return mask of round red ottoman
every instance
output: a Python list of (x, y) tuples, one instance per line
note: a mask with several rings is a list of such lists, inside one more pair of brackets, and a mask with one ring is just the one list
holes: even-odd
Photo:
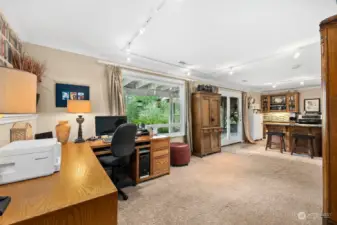
[(189, 163), (191, 154), (189, 146), (190, 145), (183, 143), (174, 142), (170, 144), (170, 152), (171, 158), (170, 156), (172, 166), (187, 166)]

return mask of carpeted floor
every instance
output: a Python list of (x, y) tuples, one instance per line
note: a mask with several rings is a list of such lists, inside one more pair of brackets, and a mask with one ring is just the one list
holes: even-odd
[(312, 225), (321, 224), (320, 214), (322, 209), (322, 171), (320, 159), (312, 160), (304, 156), (291, 156), (287, 154), (282, 155), (278, 152), (273, 150), (265, 152), (262, 144), (253, 145), (239, 144), (224, 148), (222, 153), (216, 154), (202, 158), (193, 157), (189, 166), (185, 167), (171, 167), (171, 174), (136, 186), (124, 189), (129, 195), (129, 201), (119, 201), (119, 225), (138, 225), (142, 224), (175, 225), (199, 225), (209, 224), (230, 225), (271, 225)]

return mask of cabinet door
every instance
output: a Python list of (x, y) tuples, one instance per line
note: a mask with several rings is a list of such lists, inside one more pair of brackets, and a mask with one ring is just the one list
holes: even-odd
[(204, 131), (203, 129), (202, 139), (201, 137), (202, 147), (202, 155), (211, 153), (212, 151), (212, 150), (211, 133), (209, 129), (205, 129)]
[(220, 151), (221, 147), (221, 144), (220, 133), (216, 128), (211, 134), (211, 140), (212, 152), (216, 152)]
[(220, 125), (220, 98), (218, 97), (212, 97), (210, 101), (210, 123), (212, 127), (219, 127)]
[(322, 61), (327, 64), (322, 69), (323, 85), (322, 83), (323, 95), (323, 118), (326, 118), (323, 128), (324, 147), (323, 154), (323, 168), (328, 168), (328, 172), (323, 174), (328, 176), (328, 188), (329, 212), (333, 221), (337, 222), (337, 152), (337, 116), (336, 118), (337, 112), (337, 64), (337, 26), (334, 24), (329, 27), (327, 33), (323, 37), (323, 39), (327, 48), (323, 53)]
[(202, 117), (201, 119), (202, 127), (209, 127), (211, 123), (210, 122), (210, 114), (211, 98), (208, 96), (202, 96), (201, 99), (201, 109), (200, 107)]
[(287, 108), (288, 112), (299, 112), (299, 94), (297, 93), (291, 93), (287, 95)]
[(153, 168), (153, 175), (158, 175), (165, 174), (169, 172), (169, 168), (170, 164), (169, 159), (169, 151), (167, 150), (160, 150), (162, 151), (153, 152), (153, 164), (152, 162)]

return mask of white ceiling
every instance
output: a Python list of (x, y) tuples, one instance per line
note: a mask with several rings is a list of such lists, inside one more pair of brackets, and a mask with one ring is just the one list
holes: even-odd
[[(206, 81), (226, 87), (263, 91), (274, 89), (300, 88), (300, 82), (304, 81), (305, 86), (320, 85), (320, 46), (319, 25), (320, 21), (337, 13), (337, 5), (335, 0), (212, 0), (140, 0), (60, 0), (56, 1), (36, 0), (0, 0), (0, 8), (18, 34), (24, 41), (110, 60), (116, 62), (171, 74), (185, 78), (189, 67), (191, 71), (191, 78)], [(126, 62), (127, 54), (123, 49), (144, 24), (148, 17), (152, 17), (144, 33), (135, 38), (131, 46), (131, 62)], [(293, 54), (299, 50), (301, 54), (298, 59), (294, 59)], [(179, 60), (189, 64), (188, 69), (180, 65)], [(158, 13), (154, 12), (164, 1), (165, 3)], [(232, 66), (234, 74), (230, 76), (229, 71)]]

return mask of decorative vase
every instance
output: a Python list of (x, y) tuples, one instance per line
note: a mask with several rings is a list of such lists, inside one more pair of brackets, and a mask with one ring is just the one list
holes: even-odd
[(56, 125), (56, 132), (57, 140), (63, 144), (66, 144), (68, 141), (70, 133), (71, 126), (68, 123), (68, 121), (59, 121), (59, 124)]

